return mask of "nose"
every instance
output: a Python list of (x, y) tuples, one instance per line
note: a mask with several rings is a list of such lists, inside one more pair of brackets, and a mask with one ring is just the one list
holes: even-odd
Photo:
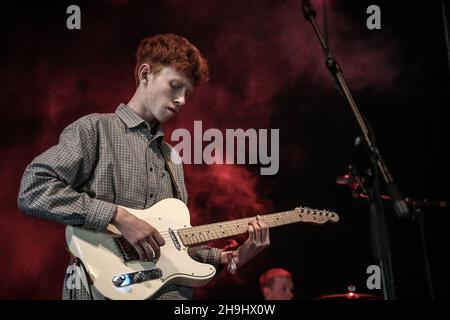
[(180, 107), (184, 105), (185, 104), (185, 100), (184, 96), (178, 96), (180, 97), (176, 97), (173, 102), (175, 102), (173, 103), (177, 106), (181, 106)]

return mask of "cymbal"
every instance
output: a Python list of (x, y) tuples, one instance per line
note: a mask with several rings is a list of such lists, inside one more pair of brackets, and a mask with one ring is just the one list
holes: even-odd
[(362, 293), (350, 292), (346, 292), (348, 293), (332, 294), (319, 296), (316, 300), (325, 300), (325, 299), (329, 300), (333, 299), (340, 300), (358, 300), (356, 299), (363, 300), (382, 300), (382, 297), (374, 295)]

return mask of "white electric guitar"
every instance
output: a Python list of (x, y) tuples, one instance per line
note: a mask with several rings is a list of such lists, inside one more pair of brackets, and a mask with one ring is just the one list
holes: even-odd
[[(158, 230), (165, 240), (165, 244), (159, 248), (161, 252), (159, 257), (149, 261), (141, 261), (137, 253), (114, 226), (109, 225), (105, 232), (96, 232), (72, 226), (66, 227), (66, 238), (69, 249), (73, 255), (82, 261), (91, 280), (96, 290), (105, 297), (111, 299), (148, 299), (164, 286), (171, 284), (175, 284), (193, 287), (205, 285), (214, 275), (216, 271), (212, 265), (197, 262), (190, 257), (187, 251), (188, 247), (198, 245), (212, 240), (219, 239), (246, 233), (248, 229), (248, 224), (254, 217), (193, 227), (190, 224), (190, 215), (187, 207), (181, 200), (171, 198), (163, 200), (146, 210), (124, 209), (150, 224)], [(319, 224), (327, 222), (336, 222), (340, 219), (336, 213), (323, 210), (315, 210), (307, 208), (296, 208), (295, 210), (263, 215), (263, 220), (271, 227), (300, 222)]]

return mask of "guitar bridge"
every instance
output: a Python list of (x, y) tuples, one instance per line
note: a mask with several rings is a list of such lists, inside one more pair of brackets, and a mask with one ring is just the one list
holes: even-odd
[(162, 269), (157, 268), (150, 270), (145, 270), (137, 272), (122, 274), (115, 276), (112, 279), (113, 284), (117, 287), (125, 287), (130, 285), (152, 280), (161, 279), (162, 277)]

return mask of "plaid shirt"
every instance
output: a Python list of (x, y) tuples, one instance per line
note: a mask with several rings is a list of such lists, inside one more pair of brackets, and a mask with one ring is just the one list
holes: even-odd
[[(71, 124), (63, 130), (58, 143), (33, 160), (26, 169), (22, 179), (18, 199), (18, 205), (21, 210), (30, 215), (43, 218), (64, 224), (78, 226), (88, 229), (101, 231), (107, 227), (114, 215), (118, 205), (138, 209), (146, 209), (163, 199), (174, 197), (175, 192), (161, 151), (170, 159), (171, 152), (176, 152), (169, 144), (162, 142), (160, 150), (158, 143), (162, 141), (164, 135), (159, 124), (153, 128), (126, 105), (121, 103), (114, 114), (91, 114), (83, 117)], [(211, 264), (218, 268), (220, 253), (219, 249), (203, 246), (189, 248), (188, 252), (192, 258), (198, 261)], [(152, 299), (167, 299), (172, 300), (192, 298), (193, 289), (174, 285), (169, 285), (160, 290)], [(63, 299), (90, 299), (90, 295), (84, 287), (80, 289), (68, 289), (66, 282), (73, 267), (69, 266), (64, 279)], [(173, 172), (180, 194), (181, 200), (187, 203), (188, 196), (185, 186), (182, 164), (173, 164)]]

